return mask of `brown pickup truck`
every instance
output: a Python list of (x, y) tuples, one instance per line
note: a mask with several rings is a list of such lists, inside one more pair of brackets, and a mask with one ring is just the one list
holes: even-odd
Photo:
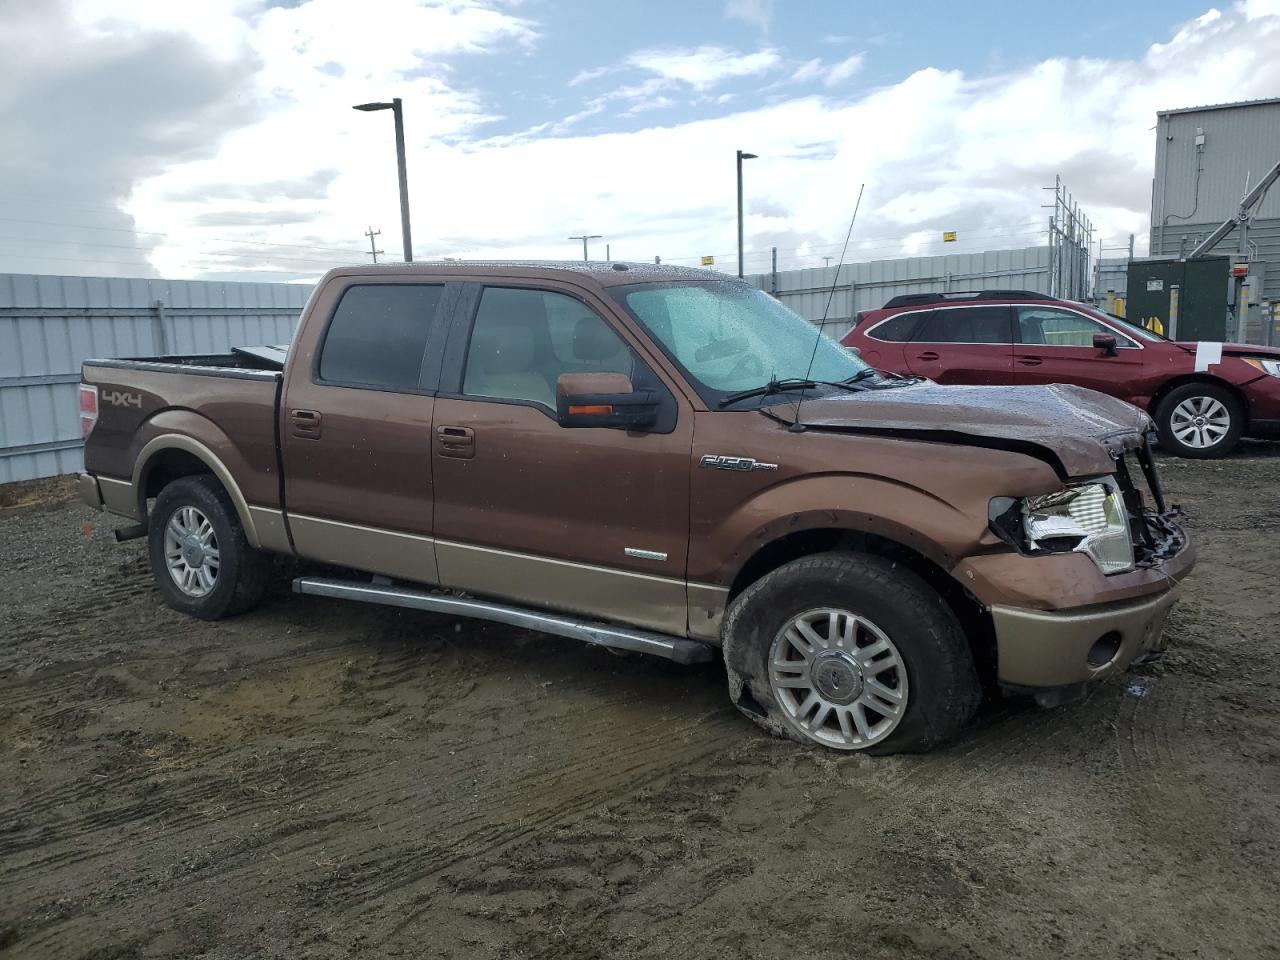
[(346, 268), (328, 273), (312, 295), (289, 348), (240, 349), (231, 355), (86, 362), (80, 396), (87, 471), (79, 482), (86, 502), (132, 520), (117, 537), (146, 537), (158, 588), (172, 607), (211, 620), (245, 611), (263, 597), (269, 553), (305, 558), (364, 573), (295, 579), (296, 592), (485, 618), (611, 647), (693, 663), (724, 653), (732, 702), (770, 731), (838, 749), (880, 753), (926, 749), (954, 734), (972, 715), (986, 686), (1060, 702), (1089, 682), (1158, 652), (1162, 624), (1195, 557), (1187, 536), (1165, 504), (1150, 450), (1152, 421), (1136, 407), (1077, 387), (951, 387), (877, 372), (761, 291), (708, 271), (634, 264), (449, 263)]

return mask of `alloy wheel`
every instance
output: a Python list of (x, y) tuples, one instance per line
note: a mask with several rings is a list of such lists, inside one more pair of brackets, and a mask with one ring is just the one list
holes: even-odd
[(174, 582), (183, 593), (191, 597), (204, 597), (215, 587), (220, 565), (220, 552), (211, 522), (198, 508), (184, 505), (173, 512), (165, 528), (164, 549), (166, 566)]
[(857, 750), (872, 746), (890, 735), (905, 714), (909, 695), (906, 667), (896, 646), (882, 630), (864, 617), (839, 608), (819, 608), (802, 613), (788, 621), (773, 641), (769, 655), (769, 680), (771, 692), (792, 726), (807, 739), (836, 749)]
[(1210, 449), (1224, 440), (1231, 428), (1231, 413), (1222, 402), (1212, 396), (1193, 396), (1184, 400), (1175, 407), (1170, 418), (1170, 431), (1176, 439), (1187, 447), (1195, 449)]

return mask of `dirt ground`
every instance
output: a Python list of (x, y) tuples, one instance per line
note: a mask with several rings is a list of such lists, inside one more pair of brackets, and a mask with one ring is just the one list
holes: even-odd
[(0, 514), (0, 956), (30, 958), (212, 957), (753, 958), (1280, 957), (1280, 630), (1280, 446), (1249, 445), (1225, 463), (1161, 460), (1171, 499), (1185, 507), (1202, 561), (1169, 625), (1166, 659), (1098, 686), (1087, 701), (1049, 711), (1010, 701), (987, 709), (956, 745), (930, 756), (878, 759), (815, 752), (764, 736), (727, 703), (723, 670), (632, 658), (498, 626), (289, 595), (286, 578), (265, 608), (227, 623), (197, 623), (162, 606), (137, 543), (114, 545), (109, 521), (73, 503), (42, 503), (28, 491)]

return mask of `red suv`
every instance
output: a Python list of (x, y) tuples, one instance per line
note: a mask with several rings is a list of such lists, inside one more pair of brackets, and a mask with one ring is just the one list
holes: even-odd
[(942, 383), (1027, 385), (1061, 383), (1084, 386), (1124, 400), (1149, 412), (1156, 422), (1162, 446), (1183, 457), (1206, 458), (1226, 455), (1242, 436), (1280, 439), (1280, 349), (1240, 344), (1177, 342), (1088, 306), (1027, 291), (988, 291), (962, 294), (922, 294), (894, 297), (881, 309), (862, 312), (842, 343), (858, 349), (871, 366), (900, 374), (925, 377)]

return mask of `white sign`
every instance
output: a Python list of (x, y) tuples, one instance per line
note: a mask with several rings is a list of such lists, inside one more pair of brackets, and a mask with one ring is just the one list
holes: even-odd
[(1148, 279), (1146, 285), (1147, 292), (1156, 292), (1163, 291), (1164, 287), (1164, 281), (1161, 279)]

